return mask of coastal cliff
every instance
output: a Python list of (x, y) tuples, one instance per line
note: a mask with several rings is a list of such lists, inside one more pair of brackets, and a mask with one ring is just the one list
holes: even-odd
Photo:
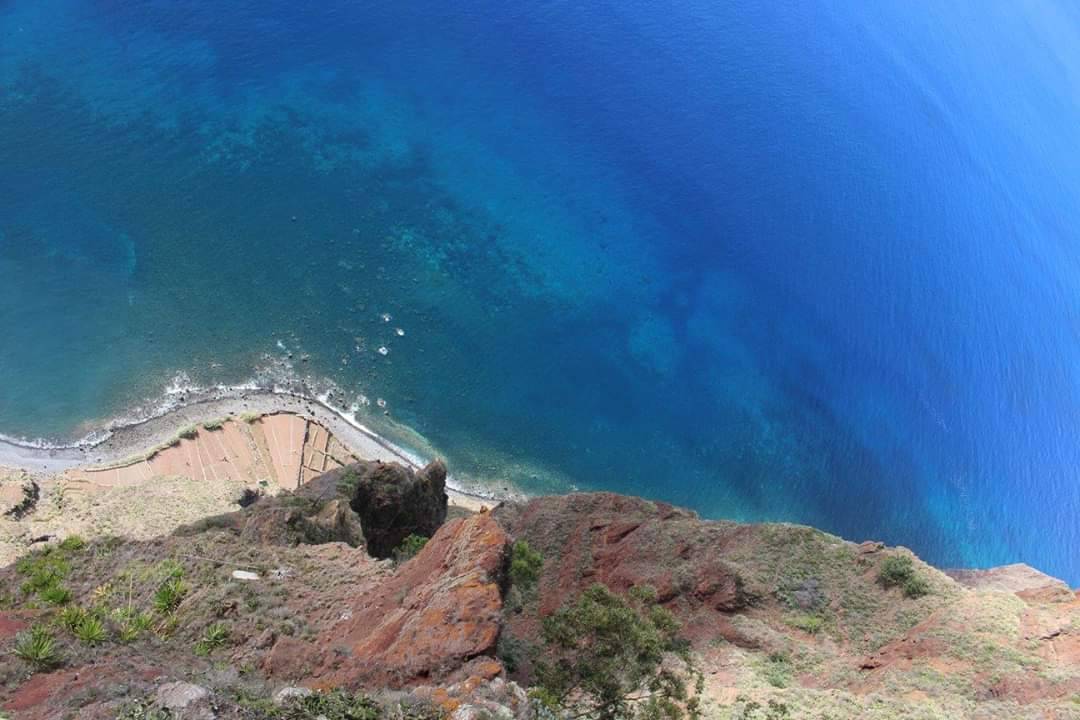
[[(938, 571), (905, 550), (872, 542), (852, 543), (805, 526), (704, 521), (688, 509), (605, 492), (495, 502), (467, 496), (447, 487), (447, 469), (439, 462), (421, 468), (363, 457), (310, 417), (279, 415), (206, 422), (139, 456), (47, 476), (13, 471), (0, 484), (3, 538), (12, 564), (0, 571), (0, 713), (13, 719), (114, 718), (540, 718), (581, 715), (550, 701), (544, 663), (552, 658), (551, 619), (601, 585), (617, 598), (632, 598), (648, 587), (650, 607), (673, 620), (687, 666), (699, 679), (694, 710), (702, 716), (737, 720), (806, 718), (1080, 718), (1080, 597), (1063, 583), (1022, 565), (982, 571)], [(30, 652), (35, 636), (49, 651)]]

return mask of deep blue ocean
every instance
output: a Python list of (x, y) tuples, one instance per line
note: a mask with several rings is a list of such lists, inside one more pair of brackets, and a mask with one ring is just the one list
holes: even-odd
[(1080, 585), (1080, 9), (1068, 0), (989, 0), (985, 2), (664, 0), (373, 2), (362, 1), (0, 0), (0, 434), (68, 442), (159, 397), (176, 378), (200, 385), (244, 382), (284, 360), (314, 385), (333, 383), (368, 423), (410, 427), (446, 456), (458, 477), (539, 492), (578, 487), (635, 493), (691, 506), (707, 517), (805, 522), (855, 540), (872, 538), (907, 546), (940, 566), (981, 566), (1022, 560)]

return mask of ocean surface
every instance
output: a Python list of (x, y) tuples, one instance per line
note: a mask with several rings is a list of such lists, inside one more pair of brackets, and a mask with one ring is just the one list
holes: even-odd
[(634, 493), (691, 506), (708, 517), (805, 522), (852, 539), (903, 544), (943, 567), (1024, 561), (1080, 585), (1080, 9), (1066, 0), (758, 2), (603, 0), (365, 2), (361, 0), (190, 2), (170, 0), (0, 0), (0, 434), (26, 440), (71, 443), (119, 418), (137, 418), (192, 385), (302, 383), (399, 438), (414, 430), (465, 480), (539, 493), (577, 487)]

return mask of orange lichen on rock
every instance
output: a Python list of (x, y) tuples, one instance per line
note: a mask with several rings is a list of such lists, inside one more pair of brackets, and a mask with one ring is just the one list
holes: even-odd
[[(405, 686), (442, 677), (461, 667), (468, 660), (493, 652), (499, 633), (502, 602), (499, 586), (508, 538), (490, 514), (480, 514), (447, 522), (415, 557), (400, 567), (394, 575), (359, 595), (342, 621), (325, 633), (314, 645), (283, 640), (274, 648), (266, 669), (279, 676), (294, 676), (308, 684)], [(311, 671), (305, 678), (299, 674), (300, 668)]]

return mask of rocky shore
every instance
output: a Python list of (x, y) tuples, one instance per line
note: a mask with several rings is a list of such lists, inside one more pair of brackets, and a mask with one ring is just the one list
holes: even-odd
[(1080, 597), (1063, 583), (1025, 566), (944, 573), (902, 549), (844, 540), (804, 526), (703, 521), (689, 510), (607, 492), (494, 502), (453, 493), (444, 465), (415, 463), (313, 411), (263, 413), (252, 405), (248, 415), (193, 412), (180, 433), (146, 426), (140, 448), (119, 439), (85, 463), (51, 475), (12, 470), (0, 484), (7, 567), (0, 570), (0, 712), (14, 720), (56, 718), (258, 718), (518, 720), (581, 716), (566, 706), (586, 696), (553, 699), (543, 665), (552, 654), (550, 620), (600, 584), (616, 597), (633, 598), (642, 588), (673, 621), (700, 681), (697, 707), (702, 717), (747, 720), (874, 718), (1080, 718)]

